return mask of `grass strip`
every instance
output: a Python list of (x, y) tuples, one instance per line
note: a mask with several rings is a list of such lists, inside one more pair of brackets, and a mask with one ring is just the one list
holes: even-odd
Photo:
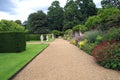
[(18, 53), (0, 53), (0, 80), (7, 80), (12, 76), (23, 67), (37, 55), (42, 51), (49, 45), (47, 44), (27, 44), (26, 51), (25, 51)]

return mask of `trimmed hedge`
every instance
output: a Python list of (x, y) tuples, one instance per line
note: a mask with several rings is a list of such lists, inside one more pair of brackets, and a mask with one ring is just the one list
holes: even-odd
[[(40, 38), (41, 34), (26, 34), (26, 39), (27, 41), (34, 40), (40, 40)], [(44, 40), (46, 40), (46, 34), (43, 34)]]
[(6, 52), (20, 52), (25, 50), (26, 48), (26, 44), (25, 33), (23, 32), (1, 32), (0, 35), (0, 52), (3, 52), (1, 53)]

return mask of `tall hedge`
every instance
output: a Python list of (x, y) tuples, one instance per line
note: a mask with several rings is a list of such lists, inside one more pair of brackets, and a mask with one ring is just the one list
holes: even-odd
[(3, 52), (1, 53), (6, 52), (4, 53), (9, 52), (20, 52), (25, 50), (26, 48), (26, 44), (25, 33), (23, 32), (0, 32), (0, 52)]
[[(26, 34), (26, 40), (29, 41), (34, 40), (32, 41), (36, 40), (34, 41), (39, 40), (40, 40), (40, 38), (41, 34)], [(43, 34), (44, 40), (46, 40), (46, 35), (48, 34)]]

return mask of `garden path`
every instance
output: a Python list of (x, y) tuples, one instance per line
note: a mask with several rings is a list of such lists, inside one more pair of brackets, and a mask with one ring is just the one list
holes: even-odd
[(55, 41), (51, 43), (49, 47), (46, 49), (39, 55), (30, 63), (19, 73), (14, 78), (13, 80), (120, 80), (120, 72), (108, 69), (106, 69), (102, 67), (97, 64), (96, 63), (93, 57), (87, 54), (75, 46), (66, 41), (62, 39), (56, 39)]

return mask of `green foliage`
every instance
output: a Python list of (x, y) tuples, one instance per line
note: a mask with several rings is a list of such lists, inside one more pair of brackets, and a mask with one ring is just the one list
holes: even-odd
[[(26, 40), (29, 41), (34, 41), (39, 40), (40, 42), (40, 34), (26, 34)], [(46, 40), (46, 34), (43, 34), (43, 39)]]
[(108, 8), (115, 7), (119, 9), (120, 9), (120, 1), (118, 0), (102, 0), (101, 3), (102, 7), (104, 8)]
[(85, 23), (85, 25), (89, 30), (96, 29), (100, 23), (101, 21), (100, 17), (98, 16), (93, 16), (89, 17)]
[(64, 38), (66, 40), (71, 40), (72, 39), (72, 35), (73, 31), (72, 29), (69, 29), (65, 31)]
[(75, 26), (71, 29), (74, 31), (80, 31), (80, 25), (76, 25), (78, 26)]
[(21, 20), (15, 20), (15, 21), (17, 24), (22, 25), (22, 24)]
[(47, 16), (48, 14), (48, 20), (50, 29), (53, 30), (57, 30), (62, 31), (63, 27), (63, 18), (64, 20), (63, 16), (64, 12), (62, 7), (60, 7), (60, 5), (59, 1), (55, 1), (57, 0), (53, 1), (51, 5), (48, 9)]
[(83, 43), (85, 44), (81, 46), (81, 49), (85, 51), (87, 53), (91, 55), (92, 55), (92, 52), (96, 46), (96, 45), (97, 44), (93, 43), (85, 42), (87, 43)]
[(65, 31), (65, 34), (71, 35), (73, 32), (73, 30), (71, 29), (69, 29)]
[(7, 53), (0, 53), (0, 64), (1, 62), (0, 69), (0, 80), (11, 80), (13, 79), (8, 79), (23, 67), (29, 62), (42, 51), (49, 45), (45, 44), (27, 44), (26, 49), (27, 50), (19, 53), (20, 54), (16, 53), (9, 53), (11, 54)]
[(93, 52), (93, 55), (98, 63), (104, 67), (107, 68), (118, 70), (120, 70), (120, 41), (108, 41), (110, 42), (105, 41), (103, 42), (96, 47)]
[(63, 35), (63, 32), (61, 32), (57, 30), (53, 30), (52, 32), (55, 36), (57, 39), (58, 37)]
[(108, 30), (108, 32), (104, 35), (103, 40), (111, 41), (112, 40), (120, 40), (120, 28), (110, 28), (112, 29)]
[(82, 14), (83, 20), (83, 21), (87, 21), (85, 20), (90, 16), (96, 15), (97, 11), (97, 9), (94, 2), (92, 1), (94, 0), (75, 0), (78, 6), (78, 7)]
[(102, 34), (101, 31), (89, 31), (84, 33), (84, 37), (86, 40), (87, 38), (90, 43), (94, 43), (95, 42), (98, 35)]
[(72, 22), (66, 22), (63, 27), (63, 31), (64, 31), (68, 29), (72, 29), (74, 25), (75, 26), (76, 25)]
[(103, 39), (103, 35), (98, 35), (96, 38), (95, 44), (96, 43), (97, 44), (101, 43)]
[(85, 39), (83, 40), (78, 42), (78, 46), (81, 48), (87, 43), (87, 39)]
[(34, 33), (39, 34), (48, 33), (49, 32), (48, 23), (48, 19), (46, 14), (42, 11), (37, 11), (39, 12), (32, 13), (29, 15), (27, 23), (27, 29), (31, 32), (29, 33)]
[(104, 31), (105, 30), (107, 30), (112, 27), (119, 27), (120, 25), (119, 26), (120, 18), (120, 10), (115, 8), (107, 8), (109, 9), (105, 9), (99, 10), (98, 15), (100, 18), (101, 19), (99, 28)]
[(82, 20), (82, 15), (78, 8), (78, 7), (77, 3), (73, 0), (67, 0), (67, 2), (64, 8), (65, 12), (64, 13), (64, 25), (63, 30), (72, 29), (73, 26), (77, 25), (84, 20)]
[(16, 32), (21, 31), (25, 32), (23, 31), (25, 30), (23, 26), (21, 26), (18, 24), (12, 21), (6, 20), (1, 20), (0, 23), (0, 31), (11, 31)]
[(21, 32), (0, 32), (0, 43), (1, 41), (0, 46), (0, 52), (20, 52), (25, 50), (26, 48), (26, 44), (25, 33)]
[(75, 26), (71, 29), (74, 31), (79, 31), (83, 32), (87, 31), (87, 27), (86, 27), (83, 25), (79, 25)]
[(71, 39), (70, 42), (71, 44), (76, 45), (76, 43), (75, 39)]

